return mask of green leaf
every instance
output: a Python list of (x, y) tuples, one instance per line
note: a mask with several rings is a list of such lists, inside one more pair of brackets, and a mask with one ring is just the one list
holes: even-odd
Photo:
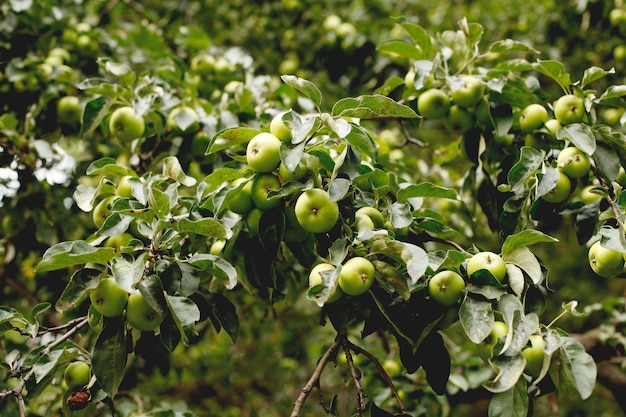
[(381, 95), (365, 95), (354, 98), (344, 98), (335, 103), (332, 110), (332, 116), (351, 117), (369, 119), (380, 117), (407, 118), (418, 118), (420, 117), (414, 110), (407, 106), (399, 103), (388, 97)]
[(92, 134), (100, 125), (105, 116), (110, 113), (112, 103), (108, 97), (101, 96), (87, 102), (84, 109), (80, 132), (79, 133), (79, 137), (86, 138)]
[(604, 77), (608, 75), (615, 74), (615, 70), (613, 67), (609, 70), (605, 70), (599, 67), (593, 66), (585, 70), (583, 77), (581, 81), (581, 87), (583, 88), (587, 85)]
[(424, 58), (424, 55), (421, 51), (415, 44), (412, 44), (402, 40), (393, 39), (393, 40), (386, 41), (381, 43), (377, 46), (377, 50), (382, 53), (393, 55), (400, 55), (400, 56), (415, 60), (419, 60)]
[(223, 281), (225, 282), (226, 289), (231, 290), (237, 285), (238, 279), (238, 274), (236, 269), (227, 261), (219, 256), (208, 254), (197, 254), (184, 261), (189, 264), (204, 271), (210, 271)]
[(503, 258), (507, 263), (511, 263), (518, 266), (527, 273), (535, 284), (539, 284), (543, 280), (543, 276), (541, 266), (534, 254), (525, 246), (518, 246), (503, 255)]
[(192, 233), (219, 239), (229, 239), (232, 235), (232, 231), (226, 224), (219, 220), (212, 218), (204, 218), (197, 220), (190, 220), (186, 218), (182, 218), (177, 223), (177, 230), (181, 233)]
[(423, 53), (426, 58), (431, 57), (434, 49), (433, 44), (433, 40), (427, 30), (420, 26), (412, 23), (407, 22), (403, 22), (401, 25), (403, 29), (407, 32), (416, 45)]
[(116, 159), (109, 157), (104, 157), (92, 162), (87, 168), (85, 173), (88, 175), (103, 175), (118, 176), (129, 175), (134, 173), (131, 169), (122, 165), (117, 164)]
[(488, 412), (489, 417), (527, 417), (529, 410), (529, 396), (527, 390), (527, 384), (524, 378), (519, 378), (516, 384), (508, 390), (494, 394), (490, 401)]
[(558, 140), (567, 140), (574, 144), (580, 150), (591, 156), (596, 151), (596, 139), (590, 127), (584, 123), (573, 123), (561, 127), (557, 131), (556, 135)]
[(445, 199), (460, 200), (460, 197), (457, 191), (453, 189), (439, 186), (430, 182), (425, 182), (418, 184), (413, 184), (403, 188), (398, 191), (397, 198), (399, 202), (405, 202), (412, 198), (422, 197), (445, 198)]
[(43, 255), (42, 260), (35, 266), (35, 271), (42, 272), (56, 270), (79, 264), (91, 263), (105, 265), (116, 256), (114, 248), (105, 247), (97, 248), (88, 244), (86, 241), (80, 240), (76, 241), (67, 241), (56, 244), (48, 249)]
[(234, 343), (238, 340), (237, 339), (239, 328), (239, 321), (236, 312), (235, 305), (229, 300), (221, 294), (211, 294), (209, 301), (213, 311), (212, 312), (214, 317), (217, 322), (213, 322), (218, 332), (222, 326)]
[(520, 153), (520, 159), (509, 171), (507, 175), (507, 179), (512, 191), (516, 192), (517, 189), (522, 187), (525, 181), (533, 175), (534, 175), (536, 171), (544, 163), (545, 152), (528, 146), (522, 146)]
[(169, 197), (162, 191), (156, 188), (152, 187), (149, 189), (148, 200), (149, 206), (153, 209), (159, 219), (162, 220), (167, 218), (170, 212), (171, 207)]
[(548, 243), (557, 242), (559, 240), (540, 231), (531, 229), (526, 229), (516, 234), (507, 236), (502, 246), (502, 255), (505, 256), (510, 252), (520, 246), (529, 246), (538, 243)]
[(525, 358), (519, 353), (514, 356), (508, 356), (504, 355), (495, 357), (491, 359), (492, 365), (498, 370), (498, 374), (490, 381), (486, 382), (483, 386), (489, 391), (495, 393), (503, 393), (513, 388), (522, 377), (526, 362)]
[(311, 82), (302, 78), (292, 75), (282, 75), (281, 78), (285, 83), (298, 91), (302, 93), (307, 97), (318, 107), (320, 107), (322, 99), (322, 95), (319, 89)]
[(491, 302), (484, 300), (479, 300), (467, 295), (462, 302), (459, 311), (460, 322), (467, 336), (472, 342), (477, 344), (483, 341), (490, 333), (493, 327), (494, 320), (494, 314), (491, 306)]
[(328, 188), (328, 192), (330, 197), (330, 200), (336, 202), (342, 200), (347, 194), (349, 190), (351, 185), (351, 181), (347, 179), (343, 178), (335, 178), (330, 184)]
[(576, 340), (570, 337), (561, 337), (561, 345), (558, 354), (559, 360), (558, 377), (555, 383), (561, 389), (574, 388), (583, 400), (589, 398), (594, 388), (597, 375), (597, 369), (593, 357), (586, 352), (582, 344)]
[(539, 54), (540, 52), (530, 46), (518, 41), (510, 39), (505, 39), (494, 42), (490, 45), (489, 50), (490, 53), (528, 53)]
[(117, 392), (123, 378), (127, 360), (125, 324), (121, 318), (107, 319), (95, 343), (91, 357), (92, 361), (92, 370), (99, 384), (103, 390), (110, 398), (114, 398)]
[(539, 60), (532, 66), (536, 71), (549, 77), (555, 80), (561, 87), (565, 91), (569, 91), (571, 84), (572, 84), (570, 75), (566, 71), (564, 66), (562, 63), (555, 60)]
[(62, 313), (78, 306), (82, 300), (86, 298), (90, 290), (96, 287), (100, 277), (102, 275), (102, 271), (91, 268), (81, 268), (72, 275), (69, 281), (55, 305), (57, 311)]
[(163, 161), (163, 175), (172, 179), (188, 187), (193, 187), (196, 183), (196, 179), (192, 177), (186, 175), (180, 163), (180, 162), (176, 156), (166, 156)]
[(171, 313), (175, 323), (182, 337), (183, 342), (185, 346), (189, 346), (191, 339), (198, 334), (197, 333), (194, 327), (196, 322), (200, 320), (200, 311), (197, 305), (193, 301), (186, 297), (180, 296), (173, 296), (166, 294), (166, 299)]
[(375, 142), (372, 138), (367, 131), (358, 125), (352, 124), (353, 127), (346, 137), (347, 142), (355, 149), (362, 154), (366, 155), (370, 157), (376, 161), (378, 158), (378, 154), (377, 147)]
[(148, 253), (144, 253), (135, 260), (129, 260), (128, 258), (120, 257), (114, 258), (111, 263), (111, 272), (117, 283), (120, 287), (130, 293), (134, 292), (134, 286), (142, 277), (145, 271), (145, 266), (148, 255)]
[(236, 127), (225, 129), (217, 133), (212, 137), (209, 145), (206, 154), (211, 154), (234, 146), (239, 144), (248, 142), (260, 132), (258, 130), (246, 127)]
[[(203, 183), (199, 184), (198, 190), (201, 191), (203, 196), (207, 194), (211, 193), (221, 187), (224, 183), (243, 177), (239, 170), (233, 168), (225, 167), (221, 167), (216, 169), (204, 178)], [(202, 190), (199, 189), (203, 186)]]

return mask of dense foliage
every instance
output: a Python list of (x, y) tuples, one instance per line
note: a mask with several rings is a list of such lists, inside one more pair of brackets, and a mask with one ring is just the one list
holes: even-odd
[[(76, 416), (311, 415), (460, 415), (520, 416), (581, 409), (610, 416), (625, 408), (622, 327), (626, 197), (623, 66), (626, 7), (614, 1), (544, 2), (540, 4), (438, 1), (370, 2), (185, 2), (81, 1), (40, 2), (13, 0), (0, 6), (0, 198), (2, 270), (0, 410), (3, 416), (72, 415)], [(610, 407), (597, 405), (606, 395), (616, 399)]]

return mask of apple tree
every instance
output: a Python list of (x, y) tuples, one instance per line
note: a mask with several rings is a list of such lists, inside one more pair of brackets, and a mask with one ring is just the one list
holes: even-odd
[[(542, 397), (590, 399), (599, 378), (617, 395), (626, 384), (604, 379), (615, 366), (597, 366), (593, 346), (610, 347), (619, 358), (624, 346), (618, 323), (623, 297), (612, 297), (578, 308), (586, 300), (568, 299), (550, 285), (557, 259), (544, 255), (572, 239), (582, 256), (573, 261), (582, 281), (623, 282), (626, 247), (624, 232), (625, 141), (621, 121), (605, 118), (609, 110), (623, 114), (625, 87), (615, 82), (616, 69), (592, 65), (575, 78), (561, 60), (540, 58), (542, 50), (516, 39), (483, 40), (484, 26), (461, 17), (453, 26), (439, 31), (405, 17), (395, 19), (391, 39), (379, 40), (375, 48), (360, 36), (354, 25), (327, 16), (323, 23), (345, 53), (376, 55), (393, 70), (347, 93), (290, 71), (265, 75), (247, 50), (214, 46), (198, 27), (181, 25), (173, 34), (154, 24), (108, 24), (17, 0), (6, 7), (5, 24), (42, 22), (59, 36), (39, 38), (38, 53), (10, 59), (4, 69), (8, 83), (1, 97), (19, 93), (14, 111), (3, 107), (0, 123), (4, 164), (19, 175), (18, 198), (4, 197), (2, 248), (10, 265), (30, 266), (32, 282), (18, 283), (4, 267), (6, 294), (28, 294), (37, 276), (44, 284), (27, 311), (8, 301), (0, 309), (3, 361), (8, 382), (0, 393), (7, 415), (203, 415), (202, 406), (157, 403), (134, 390), (143, 370), (168, 368), (169, 357), (216, 343), (210, 336), (226, 334), (236, 349), (243, 326), (262, 326), (249, 311), (262, 305), (265, 321), (308, 309), (309, 331), (325, 337), (287, 405), (276, 405), (276, 415), (326, 412), (331, 415), (446, 415), (447, 409), (486, 397), (489, 416), (530, 415)], [(560, 323), (592, 317), (599, 322), (590, 332), (576, 336)], [(39, 244), (27, 252), (14, 249), (26, 235)], [(340, 386), (327, 376), (346, 377), (349, 395)], [(119, 13), (114, 3), (93, 16)], [(182, 11), (163, 8), (174, 21)], [(260, 337), (256, 349), (273, 341)]]

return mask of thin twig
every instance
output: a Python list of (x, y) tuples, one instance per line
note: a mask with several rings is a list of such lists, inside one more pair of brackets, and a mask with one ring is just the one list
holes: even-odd
[(366, 350), (348, 341), (349, 348), (353, 350), (358, 353), (363, 354), (369, 358), (372, 361), (390, 389), (402, 413), (406, 415), (406, 409), (400, 397), (398, 392), (389, 375), (384, 368), (378, 359), (372, 354)]
[[(40, 356), (45, 355), (51, 352), (56, 347), (67, 340), (88, 323), (88, 317), (85, 317), (75, 325), (75, 326), (66, 333), (53, 342), (48, 345), (41, 351)], [(19, 401), (22, 392), (27, 382), (35, 373), (35, 368), (33, 365), (24, 376), (18, 385), (12, 389), (0, 393), (0, 401), (10, 396), (17, 396)]]
[(335, 353), (341, 344), (341, 340), (338, 336), (332, 345), (328, 349), (320, 359), (316, 368), (306, 384), (302, 389), (294, 405), (294, 408), (291, 414), (291, 417), (300, 417), (300, 412), (305, 402), (313, 388), (318, 384), (321, 374), (323, 370)]
[(354, 383), (357, 391), (357, 410), (359, 417), (363, 417), (363, 412), (366, 410), (365, 397), (358, 373), (352, 359), (350, 342), (346, 338), (342, 338), (342, 343), (346, 358), (351, 374)]

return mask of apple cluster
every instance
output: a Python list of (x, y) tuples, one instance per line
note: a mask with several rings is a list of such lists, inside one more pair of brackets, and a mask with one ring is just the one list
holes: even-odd
[(66, 404), (71, 411), (78, 411), (83, 409), (88, 405), (91, 398), (89, 387), (91, 378), (91, 367), (87, 362), (81, 361), (73, 361), (68, 364), (63, 373), (63, 383), (66, 388)]

